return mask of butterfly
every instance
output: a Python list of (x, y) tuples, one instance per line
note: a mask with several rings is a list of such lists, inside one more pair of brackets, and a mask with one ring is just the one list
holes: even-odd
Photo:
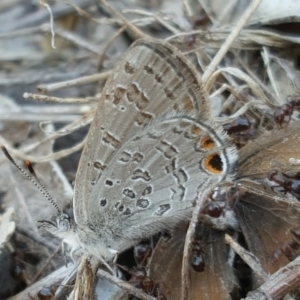
[(73, 214), (60, 211), (54, 222), (45, 221), (41, 224), (52, 233), (60, 237), (71, 246), (73, 252), (79, 249), (100, 259), (111, 260), (115, 255), (163, 229), (171, 229), (179, 222), (190, 218), (200, 190), (206, 189), (210, 184), (231, 179), (235, 171), (235, 163), (237, 159), (236, 150), (222, 129), (211, 122), (208, 96), (203, 86), (199, 73), (184, 55), (169, 43), (158, 40), (144, 40), (140, 39), (132, 45), (118, 63), (108, 80), (102, 92), (94, 119), (89, 130), (86, 144), (82, 153), (75, 181), (73, 204)]
[[(292, 238), (291, 229), (298, 226), (299, 204), (284, 198), (269, 187), (264, 187), (261, 181), (270, 169), (274, 167), (271, 162), (276, 161), (275, 166), (287, 168), (287, 157), (295, 153), (295, 149), (290, 152), (286, 151), (297, 136), (297, 124), (291, 127), (288, 135), (282, 131), (276, 137), (268, 136), (247, 145), (238, 152), (225, 132), (212, 121), (208, 97), (198, 72), (185, 56), (168, 43), (158, 40), (138, 40), (127, 51), (108, 80), (102, 92), (94, 119), (81, 158), (75, 182), (73, 210), (57, 209), (57, 214), (52, 221), (41, 221), (42, 226), (62, 239), (71, 246), (72, 252), (81, 251), (102, 261), (109, 261), (118, 253), (164, 229), (173, 229), (183, 221), (188, 221), (200, 194), (216, 183), (225, 182), (235, 182), (241, 184), (239, 196), (230, 198), (225, 192), (218, 201), (226, 204), (223, 209), (234, 211), (234, 226), (228, 222), (227, 227), (242, 232), (250, 250), (259, 257), (268, 272), (273, 272), (287, 262), (284, 257), (274, 264), (270, 258), (273, 251), (285, 242)], [(232, 268), (223, 268), (228, 256), (228, 249), (224, 248), (223, 238), (226, 228), (220, 228), (207, 217), (203, 218), (200, 228), (203, 239), (203, 255), (206, 268), (204, 275), (211, 284), (217, 277), (227, 278), (225, 286), (219, 285), (220, 289), (229, 291), (236, 285)], [(246, 177), (250, 179), (251, 183), (240, 180)], [(285, 143), (281, 143), (282, 137), (288, 137)], [(208, 290), (201, 295), (212, 295)], [(230, 294), (223, 293), (228, 298)]]

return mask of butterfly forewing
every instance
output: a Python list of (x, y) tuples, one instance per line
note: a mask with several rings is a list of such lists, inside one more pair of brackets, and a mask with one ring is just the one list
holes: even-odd
[(144, 129), (168, 115), (185, 114), (199, 118), (204, 122), (208, 119), (209, 113), (206, 94), (201, 84), (200, 78), (195, 69), (183, 55), (175, 48), (166, 43), (158, 41), (148, 41), (140, 40), (133, 44), (121, 60), (113, 74), (108, 80), (101, 96), (93, 124), (90, 129), (87, 142), (82, 155), (75, 183), (74, 205), (76, 222), (80, 224), (85, 224), (89, 222), (89, 215), (91, 211), (89, 207), (90, 201), (94, 202), (99, 200), (102, 192), (100, 183), (100, 178), (106, 174), (108, 168), (114, 165), (116, 153), (120, 150), (124, 143), (140, 133)]

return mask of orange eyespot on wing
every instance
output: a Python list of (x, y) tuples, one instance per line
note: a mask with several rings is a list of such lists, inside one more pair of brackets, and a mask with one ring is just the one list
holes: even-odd
[(215, 147), (215, 143), (211, 137), (209, 136), (207, 136), (203, 138), (200, 141), (200, 148), (204, 150), (210, 150), (214, 148)]
[(202, 164), (203, 168), (207, 171), (212, 174), (217, 175), (221, 174), (223, 171), (223, 163), (221, 158), (219, 154), (218, 153), (214, 153), (207, 156), (207, 157), (203, 159)]

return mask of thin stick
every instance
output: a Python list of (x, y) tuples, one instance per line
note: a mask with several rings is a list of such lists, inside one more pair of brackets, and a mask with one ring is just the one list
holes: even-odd
[(96, 101), (98, 100), (94, 97), (84, 98), (61, 98), (44, 95), (29, 93), (25, 92), (23, 95), (23, 98), (27, 100), (27, 99), (44, 102), (61, 103), (88, 103), (92, 101)]
[(299, 287), (300, 273), (300, 256), (293, 261), (281, 268), (275, 273), (268, 277), (267, 281), (257, 289), (254, 291), (250, 292), (244, 300), (250, 300), (269, 299), (278, 300), (283, 298), (286, 294), (295, 290)]
[(199, 222), (199, 217), (200, 211), (203, 205), (203, 202), (207, 199), (208, 195), (212, 191), (214, 187), (208, 189), (203, 193), (199, 195), (199, 198), (193, 212), (192, 218), (186, 235), (185, 243), (184, 248), (182, 266), (181, 283), (181, 295), (180, 299), (185, 300), (189, 299), (190, 281), (190, 258), (192, 249), (191, 248), (191, 242), (193, 235), (194, 237), (196, 227), (198, 222)]
[(108, 78), (111, 73), (111, 71), (107, 71), (107, 72), (100, 73), (87, 76), (86, 76), (72, 80), (64, 81), (61, 82), (44, 85), (39, 85), (37, 88), (38, 91), (42, 93), (47, 93), (59, 90), (60, 89), (81, 85), (89, 84), (97, 82), (101, 80), (104, 80)]
[(110, 46), (115, 40), (118, 36), (122, 34), (123, 32), (127, 27), (127, 25), (125, 25), (123, 26), (113, 34), (113, 36), (107, 40), (102, 50), (100, 56), (99, 54), (98, 67), (98, 71), (101, 70), (103, 61), (105, 56), (106, 51), (107, 51)]
[(238, 254), (259, 277), (263, 282), (267, 280), (268, 276), (268, 275), (264, 270), (260, 263), (258, 258), (238, 244), (229, 234), (225, 234), (225, 242), (230, 245), (231, 248)]
[(121, 288), (125, 290), (129, 293), (143, 300), (157, 300), (156, 298), (146, 294), (145, 292), (132, 286), (132, 285), (119, 279), (118, 278), (107, 273), (107, 272), (100, 269), (99, 269), (97, 273), (102, 278), (104, 278), (115, 284)]
[(101, 4), (102, 4), (114, 15), (120, 19), (124, 22), (124, 25), (127, 25), (134, 33), (138, 38), (151, 38), (151, 37), (144, 33), (131, 23), (120, 13), (119, 12), (109, 5), (107, 3), (105, 0), (99, 0)]
[(217, 54), (216, 54), (204, 73), (202, 77), (203, 83), (206, 84), (212, 74), (220, 63), (226, 53), (231, 45), (238, 35), (244, 26), (261, 2), (261, 0), (253, 0), (244, 14), (241, 18), (237, 23), (235, 27), (221, 47)]

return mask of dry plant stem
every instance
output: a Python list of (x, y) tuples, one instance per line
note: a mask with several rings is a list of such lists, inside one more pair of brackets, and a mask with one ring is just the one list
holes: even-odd
[(72, 199), (74, 193), (73, 188), (59, 164), (55, 161), (51, 161), (50, 164), (55, 175), (60, 181), (62, 183), (65, 197), (66, 198)]
[(253, 107), (258, 106), (262, 104), (261, 102), (257, 100), (253, 100), (253, 101), (245, 103), (240, 109), (233, 114), (229, 116), (221, 117), (214, 117), (213, 119), (215, 123), (218, 123), (223, 124), (226, 122), (234, 121), (235, 120), (240, 116), (246, 113), (250, 107)]
[[(136, 9), (137, 10), (132, 9), (134, 10), (124, 10), (124, 12), (128, 12), (137, 13), (139, 14), (148, 16), (156, 22), (163, 26), (164, 27), (175, 35), (180, 34), (180, 31), (176, 29), (176, 28), (172, 26), (168, 23), (166, 22), (160, 17), (152, 13), (146, 12), (147, 11), (143, 11)], [(132, 23), (136, 23), (139, 21), (137, 20), (133, 20)]]
[(190, 18), (194, 15), (193, 14), (192, 10), (188, 2), (188, 0), (183, 0), (182, 3), (183, 1), (183, 5), (185, 10), (188, 17)]
[(26, 28), (13, 31), (14, 32), (6, 33), (0, 33), (0, 40), (6, 39), (10, 39), (15, 37), (24, 36), (32, 34), (35, 34), (40, 32), (40, 27), (29, 27), (31, 28)]
[[(95, 45), (94, 45), (90, 42), (85, 40), (79, 36), (74, 34), (69, 31), (64, 30), (61, 28), (56, 27), (55, 30), (55, 34), (60, 37), (68, 41), (77, 46), (97, 54), (99, 53), (99, 47)], [(43, 24), (43, 25), (36, 27), (27, 28), (23, 29), (20, 29), (8, 34), (0, 34), (0, 39), (7, 38), (11, 38), (20, 36), (24, 36), (33, 34), (42, 33), (51, 33), (51, 27), (47, 24)]]
[(260, 81), (262, 80), (258, 78), (256, 74), (252, 71), (250, 67), (246, 65), (242, 59), (238, 56), (235, 56), (235, 57), (240, 65), (244, 68), (246, 72), (252, 79), (253, 80), (259, 85), (266, 95), (268, 95), (268, 98), (271, 98), (270, 92), (267, 86)]
[[(191, 30), (187, 32), (179, 32), (176, 30), (173, 35), (166, 38), (165, 41), (169, 41), (176, 38), (176, 37), (189, 36), (194, 35), (207, 34), (207, 32), (205, 32), (202, 30)], [(197, 48), (196, 48), (189, 51), (184, 52), (184, 54), (188, 54), (193, 53), (199, 49)], [(202, 50), (202, 47), (201, 48)]]
[(95, 109), (90, 111), (81, 117), (70, 124), (59, 130), (55, 131), (49, 131), (49, 129), (45, 128), (47, 124), (52, 123), (47, 121), (41, 122), (40, 122), (39, 126), (40, 128), (45, 134), (50, 135), (55, 135), (56, 137), (66, 135), (76, 131), (88, 125), (93, 121), (94, 115)]
[[(35, 84), (39, 84), (42, 80), (45, 81), (59, 81), (64, 80), (67, 78), (72, 78), (81, 76), (76, 74), (79, 72), (76, 70), (69, 71), (64, 73), (60, 71), (55, 72), (55, 71), (50, 73), (45, 70), (40, 69), (42, 70), (36, 71), (28, 71), (28, 70), (24, 72), (19, 75), (9, 76), (7, 75), (6, 77), (0, 78), (0, 86), (10, 86), (8, 87), (14, 86), (19, 84), (26, 85)], [(42, 60), (40, 63), (42, 64)]]
[(262, 59), (263, 57), (264, 64), (266, 67), (267, 73), (274, 92), (275, 92), (277, 98), (280, 98), (280, 94), (277, 87), (273, 72), (271, 67), (270, 66), (270, 54), (267, 48), (264, 45), (263, 50), (261, 53)]
[(280, 66), (286, 73), (287, 79), (288, 77), (292, 84), (294, 89), (297, 94), (299, 94), (300, 88), (300, 84), (297, 73), (295, 73), (294, 66), (290, 66), (288, 62), (285, 60), (280, 58), (273, 55), (270, 55), (270, 58), (280, 65)]
[(225, 83), (226, 84), (222, 84), (222, 86), (212, 94), (210, 95), (210, 99), (211, 99), (217, 96), (222, 94), (225, 91), (229, 91), (230, 93), (231, 94), (237, 99), (241, 101), (241, 95), (237, 92), (235, 88), (230, 85)]
[[(57, 132), (59, 133), (55, 133), (47, 136), (43, 139), (38, 142), (32, 144), (27, 146), (21, 151), (15, 149), (11, 147), (9, 142), (7, 141), (0, 135), (0, 144), (4, 145), (8, 150), (9, 152), (15, 156), (25, 160), (27, 159), (33, 162), (39, 162), (40, 160), (36, 157), (31, 156), (27, 156), (23, 153), (27, 153), (33, 150), (44, 143), (48, 142), (49, 141), (54, 140), (59, 137), (64, 133), (67, 134), (71, 132), (74, 128), (78, 128), (83, 123), (86, 125), (92, 121), (93, 117), (90, 112), (89, 114), (88, 114), (69, 124), (62, 129)], [(72, 153), (80, 149), (84, 145), (85, 141), (84, 139), (81, 143), (76, 146), (75, 146), (69, 150)], [(0, 163), (5, 159), (0, 159)], [(49, 156), (53, 158), (53, 154)], [(64, 151), (69, 151), (67, 150), (61, 150)], [(64, 153), (67, 154), (67, 152)]]
[(162, 19), (157, 16), (153, 16), (158, 23), (159, 23), (175, 35), (180, 33), (181, 32), (174, 27), (169, 24)]
[(209, 79), (206, 84), (207, 92), (208, 90), (209, 92), (217, 78), (221, 73), (225, 72), (236, 77), (245, 82), (249, 85), (249, 87), (255, 96), (262, 101), (267, 105), (270, 107), (275, 107), (272, 101), (270, 101), (268, 97), (265, 95), (260, 87), (253, 79), (243, 72), (236, 68), (228, 67), (224, 67), (226, 68), (221, 68), (213, 73), (211, 77)]
[(63, 98), (53, 97), (45, 95), (36, 94), (30, 93), (25, 92), (23, 95), (23, 98), (27, 100), (29, 99), (43, 102), (62, 103), (88, 103), (91, 101), (96, 101), (96, 99), (94, 98), (87, 98), (83, 99), (77, 98)]
[(99, 55), (98, 63), (98, 67), (97, 69), (98, 71), (102, 69), (102, 65), (106, 52), (110, 46), (118, 36), (122, 34), (123, 32), (127, 27), (127, 25), (125, 25), (123, 26), (113, 34), (113, 36), (107, 40)]
[[(62, 136), (69, 134), (82, 128), (86, 126), (92, 122), (93, 117), (89, 118), (85, 118), (87, 119), (85, 121), (82, 117), (82, 122), (77, 122), (78, 124), (69, 129), (67, 128), (66, 128), (56, 131), (51, 132), (43, 127), (50, 123), (48, 122), (41, 122), (40, 125), (40, 129), (46, 134), (55, 135), (58, 137), (59, 135)], [(86, 114), (89, 115), (90, 115), (90, 113)]]
[(38, 91), (42, 93), (47, 93), (55, 91), (62, 89), (80, 85), (90, 84), (93, 83), (98, 82), (98, 81), (107, 79), (111, 73), (111, 71), (106, 71), (108, 72), (99, 73), (71, 80), (55, 83), (44, 85), (39, 85), (37, 88)]
[(217, 54), (216, 54), (204, 73), (202, 78), (203, 80), (204, 85), (206, 85), (207, 81), (208, 81), (212, 74), (216, 69), (220, 62), (221, 61), (231, 45), (253, 13), (259, 5), (261, 1), (262, 0), (253, 0), (242, 17), (241, 18), (237, 23), (230, 34), (221, 47)]
[(211, 29), (215, 29), (216, 28), (222, 24), (226, 24), (230, 22), (230, 15), (231, 17), (233, 13), (236, 8), (237, 2), (238, 1), (235, 0), (231, 1), (225, 1), (221, 11), (219, 16), (218, 14), (218, 21), (213, 25)]
[[(68, 149), (63, 150), (50, 154), (39, 157), (24, 154), (25, 150), (20, 151), (13, 148), (9, 146), (9, 144), (4, 138), (0, 136), (0, 143), (5, 146), (8, 150), (13, 156), (23, 160), (30, 160), (31, 162), (38, 163), (43, 163), (51, 161), (60, 159), (73, 153), (78, 151), (83, 148), (84, 144), (85, 144), (86, 138), (82, 141), (76, 145)], [(34, 148), (38, 146), (37, 144), (34, 144), (35, 147), (30, 148)], [(44, 140), (39, 143), (39, 146), (42, 142), (46, 142)], [(2, 160), (0, 160), (1, 164)], [(26, 151), (29, 152), (30, 150)]]
[(199, 220), (200, 209), (201, 209), (204, 201), (213, 188), (212, 186), (212, 188), (199, 195), (198, 198), (199, 198), (195, 207), (193, 211), (192, 219), (191, 219), (188, 230), (186, 235), (184, 248), (183, 255), (182, 263), (181, 286), (181, 295), (180, 299), (183, 300), (188, 300), (189, 298), (190, 282), (190, 269), (191, 245), (192, 237), (193, 237), (195, 233), (195, 229)]
[(145, 292), (141, 290), (134, 287), (130, 284), (121, 280), (116, 277), (109, 274), (107, 272), (100, 269), (99, 269), (97, 273), (97, 275), (101, 277), (106, 279), (115, 284), (121, 288), (125, 290), (129, 293), (143, 300), (157, 300), (156, 298), (146, 294)]
[(280, 269), (275, 273), (270, 276), (267, 281), (256, 290), (249, 293), (245, 300), (249, 300), (268, 299), (267, 297), (273, 300), (277, 300), (281, 299), (288, 293), (298, 288), (300, 279), (300, 257), (296, 258), (296, 259)]
[(99, 2), (105, 6), (110, 12), (118, 18), (123, 21), (124, 25), (125, 25), (132, 30), (137, 37), (138, 38), (149, 38), (151, 37), (144, 33), (131, 23), (120, 13), (114, 9), (114, 8), (107, 4), (108, 3), (104, 0), (99, 0)]
[[(99, 46), (95, 45), (79, 36), (69, 31), (63, 29), (56, 26), (55, 29), (55, 35), (58, 36), (63, 39), (70, 42), (75, 45), (79, 47), (87, 50), (93, 53), (98, 54), (99, 52)], [(40, 27), (41, 32), (44, 33), (51, 33), (51, 29), (49, 25), (50, 24), (45, 24)]]
[[(70, 290), (74, 285), (74, 283), (76, 279), (77, 270), (78, 266), (76, 266), (72, 263), (68, 263), (68, 266), (73, 266), (73, 268), (72, 272), (69, 272), (62, 281), (55, 293), (55, 300), (58, 299), (67, 299), (67, 295), (70, 294)], [(68, 289), (69, 291), (67, 291)]]
[[(60, 113), (48, 113), (43, 110), (45, 110), (49, 111), (49, 110), (48, 106), (46, 109), (42, 108), (41, 109), (40, 113), (35, 105), (34, 109), (38, 112), (30, 113), (28, 109), (31, 106), (26, 106), (22, 111), (18, 112), (12, 112), (8, 111), (5, 116), (5, 112), (0, 113), (0, 120), (3, 121), (7, 121), (28, 122), (37, 123), (41, 122), (45, 122), (45, 120), (53, 120), (50, 122), (55, 123), (57, 123), (62, 122), (60, 123), (73, 122), (75, 121), (81, 116), (79, 115), (85, 112), (70, 113), (66, 112), (64, 115), (64, 112)], [(62, 106), (62, 111), (64, 111), (64, 109)], [(80, 107), (76, 107), (77, 110)]]
[[(136, 13), (142, 15), (149, 16), (152, 21), (151, 24), (154, 21), (160, 24), (175, 35), (175, 36), (180, 35), (180, 31), (166, 22), (159, 16), (155, 15), (155, 14), (140, 10), (136, 9), (127, 9), (129, 10), (124, 10), (124, 14), (125, 12)], [(140, 21), (136, 19), (131, 21), (133, 22), (132, 23), (136, 24)]]
[(257, 257), (256, 258), (253, 254), (246, 250), (237, 243), (229, 234), (225, 234), (225, 242), (230, 245), (231, 248), (245, 261), (252, 270), (254, 272), (258, 275), (263, 282), (267, 280), (268, 276), (268, 275), (263, 269)]
[[(45, 9), (41, 9), (28, 15), (21, 18), (16, 18), (15, 22), (13, 22), (6, 24), (2, 24), (1, 32), (0, 37), (3, 33), (7, 35), (11, 31), (32, 26), (36, 26), (49, 21), (49, 12)], [(91, 5), (94, 5), (94, 0), (84, 0), (86, 1), (78, 0), (72, 0), (72, 6), (58, 1), (57, 5), (51, 7), (51, 10), (54, 17), (61, 17), (70, 13), (74, 13), (77, 6), (83, 8), (85, 8)]]

